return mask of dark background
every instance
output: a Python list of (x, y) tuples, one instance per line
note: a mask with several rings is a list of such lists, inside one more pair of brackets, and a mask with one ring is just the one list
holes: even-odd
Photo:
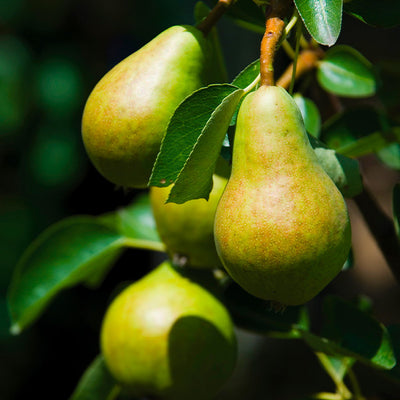
[[(125, 0), (11, 0), (0, 0), (0, 233), (0, 400), (33, 398), (50, 399), (67, 399), (85, 368), (99, 352), (98, 334), (103, 314), (114, 289), (122, 282), (136, 279), (144, 274), (159, 261), (149, 252), (137, 250), (126, 251), (98, 290), (77, 287), (59, 295), (41, 318), (19, 336), (11, 336), (5, 298), (13, 268), (26, 245), (45, 228), (64, 217), (79, 214), (98, 215), (130, 203), (139, 191), (125, 193), (103, 179), (88, 162), (80, 137), (80, 119), (85, 101), (94, 85), (111, 67), (146, 43), (163, 30), (174, 24), (192, 24), (194, 1), (168, 0), (131, 1)], [(313, 353), (301, 342), (270, 339), (238, 330), (240, 353), (237, 371), (217, 399), (295, 399), (306, 393), (333, 389), (330, 380), (320, 368)], [(353, 270), (341, 275), (328, 289), (349, 298), (360, 293), (366, 294), (373, 299), (377, 317), (386, 323), (399, 323), (399, 291), (389, 270), (371, 238), (353, 203), (349, 202), (352, 217), (356, 265)], [(371, 28), (352, 18), (345, 17), (339, 42), (354, 46), (376, 65), (388, 62), (396, 72), (400, 67), (399, 29), (384, 30)], [(226, 17), (218, 25), (230, 80), (249, 63), (257, 58), (261, 36), (238, 27)], [(386, 212), (390, 214), (390, 188), (400, 175), (383, 166), (372, 156), (361, 160), (367, 185), (372, 188)], [(399, 399), (400, 390), (367, 369), (358, 368), (366, 392), (389, 399)]]

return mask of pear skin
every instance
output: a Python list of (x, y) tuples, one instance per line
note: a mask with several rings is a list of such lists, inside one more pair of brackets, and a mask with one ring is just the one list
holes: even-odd
[(233, 149), (232, 173), (216, 211), (214, 231), (217, 251), (224, 266), (233, 279), (248, 292), (257, 297), (286, 305), (297, 305), (305, 303), (318, 294), (341, 270), (351, 248), (351, 229), (345, 201), (336, 186), (321, 167), (307, 137), (300, 111), (291, 96), (283, 88), (272, 86), (262, 86), (244, 99), (239, 111)]
[(119, 186), (137, 188), (146, 188), (153, 165), (170, 118), (178, 105), (191, 93), (209, 82), (213, 51), (211, 42), (197, 28), (190, 26), (173, 26), (160, 34), (146, 45), (119, 63), (100, 80), (91, 93), (85, 105), (82, 121), (82, 136), (85, 148), (90, 159), (99, 172), (108, 180)]
[(224, 305), (206, 289), (182, 276), (166, 261), (145, 277), (129, 286), (116, 297), (109, 307), (104, 318), (101, 330), (101, 348), (107, 366), (111, 373), (126, 391), (138, 398), (154, 398), (166, 400), (211, 399), (230, 376), (236, 363), (237, 345), (232, 321)]
[(182, 204), (169, 203), (165, 203), (168, 198), (172, 186), (162, 188), (160, 187), (150, 187), (150, 198), (158, 232), (162, 240), (166, 245), (168, 253), (172, 259), (184, 259), (188, 267), (203, 268), (221, 268), (222, 266), (215, 248), (213, 228), (216, 209), (219, 200), (227, 183), (227, 179), (214, 173), (213, 178), (213, 187), (208, 200), (202, 199), (195, 199)]

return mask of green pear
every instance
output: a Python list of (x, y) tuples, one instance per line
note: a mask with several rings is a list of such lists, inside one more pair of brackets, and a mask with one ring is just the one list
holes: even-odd
[(195, 199), (182, 204), (166, 203), (172, 186), (162, 188), (160, 187), (151, 187), (150, 192), (150, 198), (153, 212), (158, 232), (167, 249), (170, 256), (173, 260), (182, 261), (189, 267), (204, 268), (221, 268), (222, 266), (215, 248), (213, 228), (216, 209), (219, 200), (227, 183), (227, 179), (214, 173), (213, 178), (213, 187), (208, 200), (202, 199)]
[(101, 349), (107, 366), (110, 372), (121, 385), (123, 389), (134, 396), (156, 399), (179, 400), (196, 399), (203, 400), (212, 398), (228, 379), (233, 371), (236, 361), (237, 348), (235, 334), (230, 316), (223, 304), (207, 290), (179, 274), (169, 262), (165, 262), (145, 277), (129, 286), (116, 297), (109, 307), (104, 318), (101, 330)]
[(216, 210), (214, 231), (217, 251), (226, 270), (236, 282), (252, 295), (284, 305), (298, 305), (307, 302), (320, 292), (340, 271), (348, 255), (351, 244), (351, 229), (345, 201), (335, 185), (320, 165), (307, 137), (300, 111), (291, 96), (283, 88), (272, 86), (262, 86), (244, 99), (239, 111), (233, 149), (232, 173)]
[(160, 34), (146, 45), (119, 63), (100, 80), (91, 93), (85, 105), (82, 121), (82, 138), (88, 155), (95, 167), (105, 178), (119, 186), (138, 188), (146, 187), (158, 152), (170, 118), (176, 108), (189, 94), (213, 81), (212, 56), (215, 52), (211, 41), (197, 28), (190, 26), (173, 26)]

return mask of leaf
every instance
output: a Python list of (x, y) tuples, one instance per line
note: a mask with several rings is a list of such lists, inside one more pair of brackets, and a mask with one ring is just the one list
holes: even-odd
[[(396, 324), (388, 327), (388, 331), (390, 335), (394, 350), (397, 360), (400, 360), (400, 324)], [(400, 382), (400, 363), (398, 362), (394, 367), (393, 369), (389, 371), (385, 371), (385, 375), (386, 375), (398, 382)]]
[(212, 183), (212, 177), (216, 161), (220, 153), (221, 147), (223, 141), (233, 114), (243, 94), (243, 90), (228, 84), (212, 85), (198, 90), (188, 97), (179, 105), (171, 119), (159, 153), (149, 183), (152, 186), (166, 187), (175, 182), (170, 194), (168, 201), (179, 203), (198, 198), (208, 198)]
[(371, 63), (352, 47), (343, 45), (338, 45), (326, 52), (324, 59), (318, 64), (317, 71), (317, 78), (321, 86), (327, 91), (340, 96), (347, 97), (367, 97), (375, 94), (377, 84), (374, 72)]
[(344, 3), (344, 11), (369, 25), (382, 28), (391, 28), (400, 25), (400, 3), (396, 0), (380, 0), (379, 4), (378, 6), (375, 0), (352, 0)]
[(400, 144), (398, 143), (393, 143), (388, 146), (386, 146), (382, 148), (377, 151), (377, 155), (380, 160), (389, 167), (393, 169), (400, 170)]
[(354, 304), (334, 296), (326, 296), (323, 303), (324, 315), (324, 323), (321, 335), (301, 330), (301, 334), (304, 340), (316, 351), (325, 353), (332, 356), (339, 356), (352, 357), (363, 363), (375, 368), (382, 369), (389, 369), (393, 368), (396, 362), (389, 334), (386, 328), (371, 316), (358, 308)]
[(299, 336), (297, 329), (300, 328), (307, 331), (309, 327), (308, 313), (305, 307), (290, 307), (282, 312), (277, 312), (272, 309), (269, 302), (257, 298), (249, 294), (238, 285), (232, 282), (228, 287), (224, 294), (224, 301), (231, 314), (236, 326), (254, 332), (282, 338), (298, 338)]
[(148, 199), (142, 198), (126, 209), (99, 217), (85, 216), (78, 216), (67, 218), (51, 226), (38, 236), (34, 242), (30, 244), (21, 257), (15, 269), (8, 295), (8, 302), (12, 323), (11, 332), (17, 334), (37, 319), (56, 295), (61, 291), (79, 284), (98, 285), (120, 254), (124, 247), (128, 246), (156, 250), (163, 250), (164, 246), (159, 240), (154, 228), (154, 221), (149, 213), (150, 207)]
[(75, 390), (69, 400), (110, 400), (112, 394), (119, 391), (119, 387), (114, 379), (109, 372), (106, 366), (102, 355), (98, 355), (94, 360), (82, 376)]
[(232, 82), (232, 86), (233, 85), (239, 88), (244, 89), (254, 81), (259, 74), (260, 72), (260, 60), (258, 59), (251, 63), (238, 74)]
[(341, 30), (342, 12), (343, 0), (295, 0), (295, 4), (300, 15), (310, 35), (320, 44), (331, 46), (337, 41)]
[(335, 150), (326, 148), (320, 141), (310, 136), (310, 142), (318, 159), (319, 163), (341, 192), (344, 197), (349, 198), (353, 197), (362, 192), (363, 188), (363, 185), (358, 161), (347, 157), (336, 152)]
[(395, 229), (398, 237), (400, 240), (400, 184), (396, 184), (393, 189), (392, 204), (392, 205), (394, 220)]
[(319, 137), (321, 126), (321, 117), (318, 108), (313, 101), (309, 99), (302, 96), (301, 94), (297, 93), (293, 97), (297, 105), (301, 112), (304, 121), (305, 127), (308, 133), (317, 138)]

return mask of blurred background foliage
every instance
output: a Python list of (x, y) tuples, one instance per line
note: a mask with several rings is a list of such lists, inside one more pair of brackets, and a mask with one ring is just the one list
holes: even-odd
[[(149, 41), (161, 31), (174, 24), (192, 24), (194, 1), (164, 0), (97, 0), (0, 0), (0, 251), (0, 396), (1, 400), (22, 399), (38, 396), (43, 400), (68, 398), (85, 368), (98, 353), (98, 333), (103, 313), (114, 288), (123, 281), (137, 279), (158, 262), (154, 255), (140, 250), (126, 251), (101, 287), (95, 291), (78, 287), (59, 296), (42, 318), (33, 326), (16, 338), (10, 335), (5, 297), (11, 274), (17, 260), (29, 242), (46, 227), (66, 216), (80, 214), (94, 215), (112, 210), (129, 203), (138, 191), (125, 193), (103, 179), (88, 162), (80, 137), (80, 120), (85, 100), (96, 83), (111, 67)], [(240, 354), (238, 367), (234, 377), (219, 398), (224, 399), (282, 399), (330, 388), (331, 384), (309, 349), (299, 343), (274, 340), (239, 332)], [(399, 120), (400, 60), (400, 29), (375, 29), (345, 15), (339, 43), (353, 45), (382, 72), (382, 95), (393, 116)], [(225, 18), (218, 24), (230, 80), (258, 56), (261, 34), (247, 31)], [(385, 286), (376, 286), (376, 272), (372, 273), (372, 280), (353, 272), (354, 277), (335, 284), (329, 289), (341, 293), (362, 291), (372, 287), (368, 294), (377, 299), (378, 316), (387, 322), (400, 322), (398, 315), (391, 311), (398, 307), (400, 296), (391, 276), (383, 264)], [(388, 207), (386, 190), (381, 178), (382, 166), (374, 159), (368, 158), (362, 163), (372, 185), (381, 196), (383, 207)], [(399, 399), (400, 390), (362, 370), (361, 375), (372, 392), (381, 392), (389, 399)], [(389, 184), (398, 178), (398, 173), (386, 170)], [(277, 70), (284, 67), (285, 58), (278, 60)], [(324, 119), (329, 116), (321, 110)]]

